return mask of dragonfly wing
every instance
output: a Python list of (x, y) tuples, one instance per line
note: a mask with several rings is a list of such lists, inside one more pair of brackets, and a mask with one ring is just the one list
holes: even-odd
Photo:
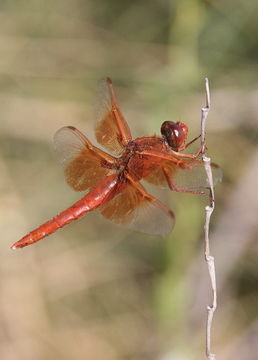
[(96, 114), (98, 121), (95, 129), (95, 133), (97, 141), (108, 150), (113, 153), (117, 155), (121, 154), (127, 144), (132, 138), (130, 130), (128, 125), (118, 105), (116, 97), (111, 80), (108, 78), (102, 82), (99, 91), (98, 101), (96, 105)]
[[(175, 162), (164, 160), (156, 167), (154, 171), (149, 174), (144, 180), (154, 185), (163, 187), (167, 187), (168, 185), (164, 170), (165, 169), (168, 175), (176, 185), (176, 186), (187, 189), (196, 189), (206, 187), (210, 186), (209, 185), (204, 165), (202, 160), (197, 160), (187, 159), (181, 160), (175, 159)], [(222, 172), (220, 167), (212, 162), (211, 167), (213, 176), (214, 186), (222, 180)]]
[(116, 159), (108, 154), (92, 145), (85, 135), (75, 128), (70, 126), (67, 127), (64, 127), (58, 130), (54, 136), (54, 146), (59, 162), (63, 165), (66, 181), (75, 191), (84, 191), (90, 189), (98, 184), (104, 177), (113, 173), (112, 167), (115, 163)]
[(147, 193), (141, 184), (137, 183), (137, 186), (133, 183), (127, 182), (119, 192), (111, 200), (100, 207), (101, 214), (106, 218), (118, 224), (124, 225), (128, 227), (141, 232), (159, 235), (167, 235), (172, 229), (175, 222), (175, 218), (173, 212), (164, 204), (154, 197)]
[[(155, 185), (163, 188), (167, 188), (168, 186), (168, 184), (164, 173), (163, 168), (166, 164), (164, 161), (162, 164), (164, 166), (159, 165), (158, 167), (157, 167), (149, 174), (145, 177), (144, 176), (144, 180), (153, 185)], [(171, 170), (171, 168), (169, 167), (170, 170)], [(171, 175), (171, 171), (170, 171), (170, 173)]]
[[(205, 187), (205, 188), (209, 187), (209, 183), (207, 177), (206, 171), (202, 160), (186, 160), (180, 166), (175, 169), (175, 171), (171, 173), (173, 182), (178, 186), (182, 188), (196, 188), (196, 189)], [(213, 182), (214, 186), (222, 180), (222, 171), (220, 167), (215, 163), (211, 163), (211, 166), (213, 178)]]

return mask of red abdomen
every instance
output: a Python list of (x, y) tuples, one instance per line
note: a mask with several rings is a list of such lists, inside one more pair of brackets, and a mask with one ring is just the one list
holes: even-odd
[(88, 212), (95, 209), (106, 202), (108, 200), (114, 195), (118, 183), (118, 179), (117, 175), (109, 175), (97, 186), (93, 189), (81, 199), (74, 204), (70, 207), (43, 224), (25, 236), (20, 240), (13, 244), (11, 248), (14, 249), (21, 248), (34, 243), (38, 241), (51, 234), (60, 228), (68, 224), (73, 221), (78, 219), (84, 215)]

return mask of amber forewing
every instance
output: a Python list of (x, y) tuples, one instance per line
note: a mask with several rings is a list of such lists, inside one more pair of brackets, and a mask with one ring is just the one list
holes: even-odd
[(96, 114), (98, 121), (96, 126), (95, 131), (96, 138), (99, 144), (103, 146), (113, 154), (120, 155), (129, 141), (131, 140), (131, 135), (129, 127), (118, 106), (113, 87), (110, 79), (106, 79), (106, 81), (103, 81), (101, 85), (99, 90), (98, 101), (96, 105)]
[(65, 177), (68, 184), (76, 191), (84, 191), (90, 189), (98, 184), (105, 176), (110, 175), (113, 171), (103, 164), (108, 164), (112, 167), (113, 158), (109, 155), (92, 145), (90, 141), (78, 130), (72, 127), (64, 127), (57, 131), (54, 137), (54, 144), (57, 156), (64, 168)]

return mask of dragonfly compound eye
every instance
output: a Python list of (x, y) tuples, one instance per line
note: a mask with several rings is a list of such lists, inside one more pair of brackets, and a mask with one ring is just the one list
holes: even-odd
[(186, 125), (180, 122), (164, 121), (161, 127), (161, 133), (165, 138), (167, 142), (172, 149), (176, 151), (179, 151), (184, 148), (186, 139), (187, 137), (188, 129)]

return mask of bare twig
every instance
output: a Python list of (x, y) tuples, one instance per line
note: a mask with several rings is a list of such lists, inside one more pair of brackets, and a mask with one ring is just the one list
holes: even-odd
[(205, 241), (205, 259), (207, 263), (211, 284), (212, 292), (212, 305), (208, 306), (207, 309), (206, 337), (206, 355), (209, 360), (215, 360), (215, 354), (211, 353), (211, 331), (213, 316), (217, 306), (216, 276), (215, 270), (214, 257), (210, 255), (209, 227), (210, 223), (210, 218), (215, 206), (214, 195), (213, 178), (210, 164), (212, 160), (205, 155), (206, 148), (205, 143), (205, 136), (206, 122), (210, 108), (210, 94), (208, 78), (205, 78), (206, 100), (206, 104), (201, 110), (201, 135), (202, 153), (202, 157), (207, 175), (208, 182), (210, 190), (210, 204), (205, 207), (205, 223), (204, 227)]

